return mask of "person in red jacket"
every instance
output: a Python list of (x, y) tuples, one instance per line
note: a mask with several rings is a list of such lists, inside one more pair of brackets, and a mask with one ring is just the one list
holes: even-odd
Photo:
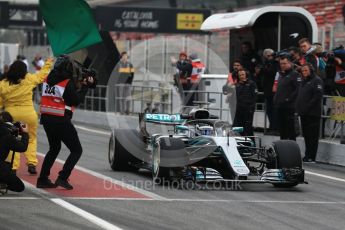
[[(206, 67), (204, 63), (198, 58), (197, 54), (191, 54), (189, 57), (191, 61), (192, 66), (192, 70), (190, 80), (190, 89), (194, 91), (197, 91), (198, 89), (199, 83), (201, 79), (202, 73), (203, 75), (206, 71)], [(196, 100), (198, 100), (197, 93), (195, 92), (193, 92), (189, 94), (189, 100), (192, 102)]]
[[(73, 77), (73, 71), (76, 67), (73, 61), (68, 56), (62, 55), (57, 59), (53, 69), (49, 74), (46, 80), (43, 84), (41, 104), (40, 108), (41, 114), (41, 122), (47, 135), (49, 146), (49, 150), (44, 159), (39, 177), (36, 186), (39, 188), (52, 188), (59, 186), (69, 190), (73, 189), (73, 186), (67, 181), (72, 171), (82, 154), (82, 147), (76, 130), (71, 121), (74, 110), (74, 107), (84, 100), (84, 99), (89, 87), (95, 83), (95, 76), (87, 76), (81, 80)], [(60, 151), (62, 141), (70, 151), (70, 154), (60, 172), (55, 184), (49, 180), (50, 170), (54, 163)]]

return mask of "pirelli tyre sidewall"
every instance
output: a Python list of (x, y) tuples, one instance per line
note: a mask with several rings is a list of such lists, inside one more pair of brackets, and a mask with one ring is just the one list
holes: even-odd
[[(272, 147), (276, 155), (275, 161), (271, 165), (270, 163), (270, 168), (275, 168), (279, 169), (288, 168), (302, 168), (302, 161), (300, 149), (298, 145), (295, 141), (289, 140), (280, 140), (272, 143)], [(292, 183), (274, 183), (272, 184), (276, 187), (281, 187), (285, 188), (292, 187), (298, 185), (298, 182), (294, 182)]]
[(109, 138), (108, 157), (109, 163), (111, 168), (115, 171), (132, 171), (136, 169), (136, 168), (132, 166), (138, 160), (129, 152), (127, 150), (119, 140), (118, 135), (119, 132), (121, 131), (121, 134), (124, 135), (128, 132), (133, 132), (132, 130), (114, 130), (111, 135), (110, 140)]

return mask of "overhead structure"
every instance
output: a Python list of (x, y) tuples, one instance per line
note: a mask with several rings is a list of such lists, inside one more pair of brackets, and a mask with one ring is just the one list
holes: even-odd
[(293, 45), (296, 46), (299, 39), (303, 37), (307, 37), (313, 42), (318, 42), (318, 33), (317, 24), (315, 19), (310, 12), (301, 7), (279, 6), (268, 6), (249, 10), (228, 13), (214, 14), (206, 19), (201, 26), (201, 30), (206, 31), (230, 30), (230, 46), (239, 45), (239, 42), (247, 41), (251, 41), (257, 50), (268, 48), (272, 48), (276, 50), (280, 50)]

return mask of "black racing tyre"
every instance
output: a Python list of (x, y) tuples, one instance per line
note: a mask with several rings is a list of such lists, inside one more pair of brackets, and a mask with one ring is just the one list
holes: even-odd
[[(124, 148), (116, 136), (116, 131), (115, 129), (112, 133), (109, 141), (108, 156), (109, 163), (111, 167), (114, 171), (133, 171), (138, 170), (133, 166), (134, 160), (135, 162), (135, 157)], [(127, 132), (132, 130), (121, 130), (121, 132)]]
[[(283, 168), (302, 168), (302, 162), (300, 149), (298, 145), (295, 141), (289, 140), (281, 140), (273, 142), (273, 148), (276, 155), (276, 160), (275, 162), (271, 164), (270, 168), (282, 169)], [(298, 181), (293, 183), (283, 183), (272, 184), (276, 187), (280, 187), (285, 188), (293, 187), (298, 185)]]

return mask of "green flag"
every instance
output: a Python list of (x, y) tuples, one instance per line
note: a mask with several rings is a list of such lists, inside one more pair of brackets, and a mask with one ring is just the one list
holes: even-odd
[(62, 54), (67, 54), (89, 46), (102, 41), (90, 7), (84, 0), (40, 0), (39, 3), (40, 9), (47, 28), (48, 38), (55, 56)]

